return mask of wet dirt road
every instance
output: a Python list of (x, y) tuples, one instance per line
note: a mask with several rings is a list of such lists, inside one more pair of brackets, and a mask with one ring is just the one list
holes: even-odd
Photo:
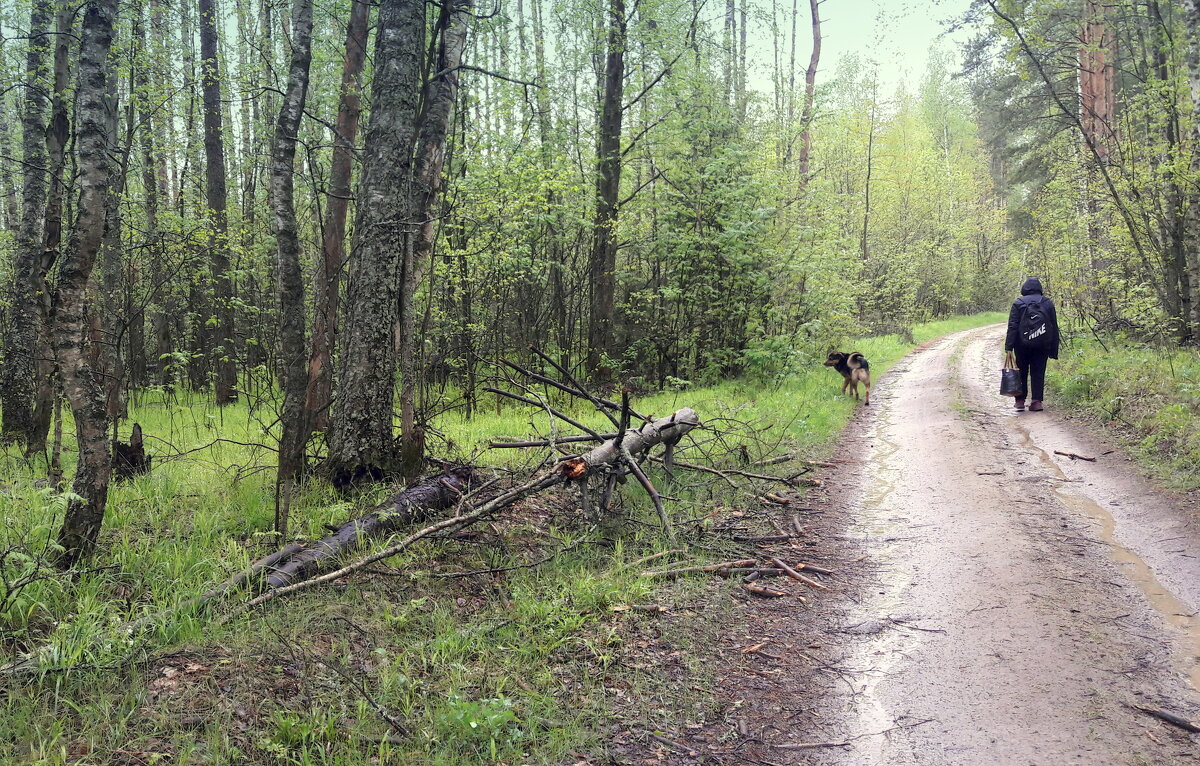
[[(903, 361), (876, 386), (872, 409), (858, 420), (861, 469), (844, 496), (855, 511), (849, 535), (862, 545), (862, 565), (872, 573), (838, 628), (843, 681), (823, 710), (830, 734), (850, 741), (848, 746), (806, 752), (798, 762), (832, 764), (1191, 764), (1200, 762), (1200, 734), (1189, 737), (1130, 707), (1136, 705), (1167, 709), (1196, 719), (1200, 696), (1200, 510), (1151, 487), (1131, 464), (1055, 413), (1052, 399), (1045, 413), (1017, 413), (995, 393), (1004, 331), (995, 326), (953, 335)], [(1055, 450), (1097, 458), (1094, 463), (1055, 454)]]

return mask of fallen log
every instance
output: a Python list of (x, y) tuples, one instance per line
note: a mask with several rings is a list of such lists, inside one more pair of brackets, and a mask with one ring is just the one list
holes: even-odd
[(271, 572), (264, 584), (265, 589), (275, 589), (309, 578), (330, 561), (359, 548), (368, 541), (387, 536), (403, 527), (428, 519), (434, 511), (446, 509), (456, 504), (468, 490), (473, 475), (469, 468), (459, 467), (411, 486), (372, 509), (370, 513), (342, 524), (330, 534), (288, 557)]

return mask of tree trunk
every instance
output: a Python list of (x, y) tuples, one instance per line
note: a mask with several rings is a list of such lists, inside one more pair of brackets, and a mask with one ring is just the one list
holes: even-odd
[(441, 186), (447, 139), (458, 92), (459, 72), (466, 40), (472, 0), (450, 0), (440, 19), (441, 41), (433, 69), (434, 73), (426, 89), (424, 114), (414, 153), (411, 221), (417, 230), (414, 245), (405, 251), (400, 301), (399, 360), (402, 380), (400, 396), (402, 473), (408, 479), (415, 478), (421, 471), (424, 454), (423, 426), (416, 425), (415, 398), (417, 379), (415, 359), (415, 292), (422, 278), (424, 265), (432, 255), (436, 230), (435, 209)]
[(342, 349), (339, 362), (338, 391), (329, 434), (329, 456), (323, 470), (338, 487), (363, 479), (377, 479), (399, 468), (393, 425), (396, 361), (395, 329), (399, 316), (399, 254), (408, 252), (413, 245), (407, 218), (412, 208), (408, 193), (414, 140), (419, 115), (425, 32), (424, 3), (417, 0), (384, 0), (379, 11), (372, 104), (365, 143), (354, 244), (351, 252)]
[(94, 377), (85, 352), (86, 330), (86, 291), (104, 232), (106, 196), (110, 179), (110, 165), (106, 111), (108, 67), (117, 5), (116, 0), (89, 0), (84, 8), (78, 65), (79, 77), (76, 93), (78, 122), (75, 141), (79, 159), (79, 193), (76, 224), (68, 251), (60, 267), (54, 302), (53, 339), (63, 387), (75, 420), (78, 448), (78, 460), (73, 487), (76, 497), (68, 503), (58, 542), (64, 548), (57, 564), (67, 568), (93, 551), (103, 523), (111, 466), (103, 388)]
[(1193, 109), (1192, 130), (1192, 148), (1190, 170), (1193, 181), (1187, 206), (1187, 228), (1189, 244), (1187, 250), (1190, 255), (1188, 266), (1192, 291), (1191, 322), (1195, 338), (1200, 338), (1200, 191), (1196, 190), (1195, 181), (1200, 178), (1200, 0), (1186, 0), (1186, 28), (1191, 30), (1186, 56), (1188, 62)]
[(820, 0), (809, 0), (812, 26), (812, 50), (808, 67), (805, 76), (805, 93), (801, 116), (801, 144), (799, 158), (799, 181), (801, 190), (807, 186), (810, 174), (810, 162), (812, 143), (812, 124), (814, 117), (815, 83), (820, 58), (822, 41), (819, 11)]
[(45, 72), (51, 38), (49, 34), (53, 5), (49, 0), (35, 0), (31, 9), (26, 61), (23, 117), (22, 211), (15, 242), (13, 278), (9, 291), (10, 307), (8, 330), (4, 339), (4, 366), (0, 389), (3, 418), (3, 436), (5, 440), (18, 440), (29, 446), (34, 440), (34, 416), (35, 394), (38, 379), (39, 295), (44, 290), (40, 278), (43, 239), (42, 234), (47, 192), (46, 143), (47, 100), (45, 94)]
[[(301, 251), (294, 199), (295, 156), (298, 133), (306, 101), (311, 60), (312, 0), (295, 0), (293, 7), (291, 50), (292, 54), (287, 83), (275, 130), (269, 191), (278, 262), (279, 348), (283, 404), (280, 416), (282, 431), (279, 448), (277, 489), (290, 497), (290, 485), (300, 477), (305, 467), (305, 450), (311, 430), (311, 420), (304, 405), (307, 380), (305, 361), (305, 293), (301, 265)], [(288, 520), (277, 495), (276, 531), (286, 540)]]
[(313, 428), (324, 431), (329, 425), (329, 407), (333, 393), (333, 353), (337, 339), (337, 313), (340, 276), (346, 257), (344, 244), (347, 214), (350, 200), (355, 141), (361, 113), (360, 81), (366, 50), (371, 4), (366, 0), (352, 0), (351, 14), (347, 27), (346, 49), (341, 82), (339, 110), (334, 134), (326, 213), (323, 230), (322, 254), (315, 281), (315, 311), (305, 408), (313, 419)]
[(375, 507), (370, 513), (341, 525), (324, 538), (308, 545), (305, 549), (294, 554), (276, 567), (265, 582), (265, 589), (277, 588), (309, 578), (329, 562), (361, 547), (371, 540), (383, 537), (403, 527), (427, 519), (430, 512), (453, 506), (467, 492), (472, 476), (469, 468), (457, 468), (426, 480), (408, 488)]
[(37, 281), (40, 287), (38, 304), (39, 320), (37, 383), (34, 417), (34, 434), (27, 448), (31, 451), (44, 451), (59, 387), (54, 380), (55, 364), (51, 326), (50, 290), (47, 286), (51, 271), (58, 259), (61, 251), (65, 201), (71, 174), (67, 172), (67, 148), (70, 137), (70, 85), (72, 40), (77, 38), (74, 28), (75, 9), (68, 5), (60, 5), (57, 12), (53, 78), (53, 91), (50, 122), (46, 134), (46, 154), (50, 176)]
[(214, 399), (219, 406), (237, 401), (237, 368), (234, 358), (233, 291), (228, 238), (227, 209), (227, 175), (222, 123), (221, 78), (217, 54), (218, 40), (218, 19), (214, 0), (199, 0), (204, 140), (207, 208), (211, 227), (209, 245), (216, 319), (213, 353), (216, 374)]
[(605, 358), (612, 349), (614, 315), (616, 250), (615, 229), (618, 222), (618, 208), (621, 168), (621, 148), (626, 20), (624, 0), (610, 0), (606, 57), (602, 82), (602, 98), (597, 140), (596, 194), (597, 205), (593, 229), (593, 243), (588, 273), (592, 294), (591, 299), (587, 366), (590, 374), (598, 380), (609, 379), (614, 371), (607, 368)]

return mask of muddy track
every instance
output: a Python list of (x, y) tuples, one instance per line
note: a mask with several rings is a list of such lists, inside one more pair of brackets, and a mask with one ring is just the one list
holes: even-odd
[[(789, 618), (776, 607), (751, 607), (744, 631), (807, 659), (765, 670), (753, 659), (724, 675), (721, 692), (738, 700), (737, 726), (747, 734), (736, 760), (759, 763), (875, 764), (1191, 764), (1200, 762), (1200, 735), (1189, 735), (1131, 707), (1164, 708), (1194, 720), (1200, 716), (1200, 512), (1192, 499), (1158, 491), (1130, 463), (1049, 406), (1046, 413), (1016, 413), (996, 393), (1003, 328), (995, 326), (949, 336), (908, 357), (879, 382), (869, 412), (864, 407), (849, 430), (841, 455), (856, 464), (832, 477), (825, 534), (838, 541), (849, 578), (820, 611)], [(803, 750), (776, 746), (802, 743), (826, 745)], [(1072, 459), (1055, 451), (1097, 458), (1094, 462)]]

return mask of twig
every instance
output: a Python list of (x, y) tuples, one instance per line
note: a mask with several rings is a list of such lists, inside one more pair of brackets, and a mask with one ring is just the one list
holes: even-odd
[(706, 572), (715, 572), (719, 570), (723, 570), (744, 567), (753, 567), (756, 563), (756, 559), (745, 559), (741, 560), (721, 562), (715, 564), (693, 566), (667, 570), (641, 572), (641, 577), (668, 577), (673, 578), (683, 574)]
[(1054, 450), (1054, 454), (1068, 457), (1073, 460), (1082, 460), (1090, 462), (1096, 462), (1097, 458), (1080, 455), (1075, 453), (1057, 450)]
[(827, 587), (813, 580), (802, 575), (780, 559), (772, 557), (771, 561), (784, 571), (791, 578), (816, 588), (824, 590), (830, 590)]
[(1132, 708), (1192, 733), (1200, 733), (1200, 725), (1199, 725), (1168, 711), (1160, 709), (1137, 705), (1128, 705)]

